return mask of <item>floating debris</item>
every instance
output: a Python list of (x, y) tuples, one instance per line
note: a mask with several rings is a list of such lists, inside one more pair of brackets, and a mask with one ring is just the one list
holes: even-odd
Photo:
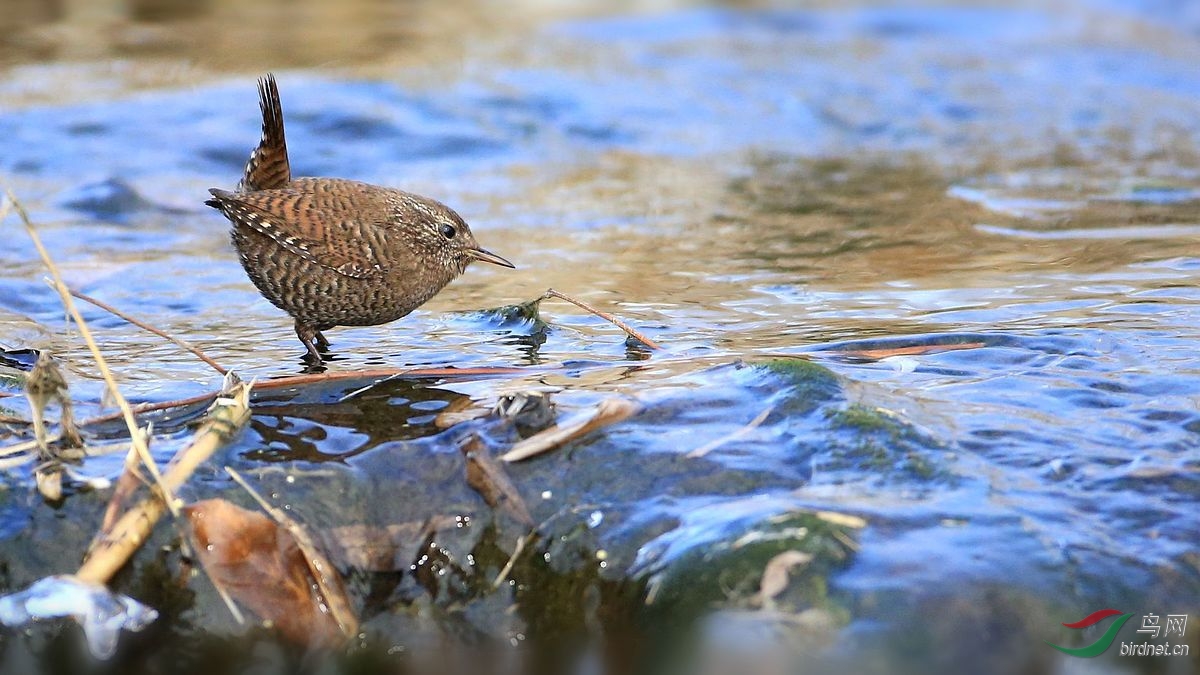
[(634, 400), (623, 398), (611, 398), (601, 402), (594, 411), (577, 417), (567, 423), (549, 428), (515, 444), (501, 459), (506, 462), (519, 461), (542, 454), (594, 431), (627, 419), (641, 410), (642, 406)]
[(466, 460), (466, 479), (468, 484), (483, 497), (484, 501), (492, 508), (502, 508), (524, 525), (533, 528), (534, 522), (523, 499), (501, 464), (493, 458), (478, 435), (473, 434), (459, 447)]
[(100, 659), (108, 659), (115, 653), (119, 634), (122, 629), (134, 632), (141, 631), (158, 617), (157, 611), (129, 597), (114, 593), (102, 584), (91, 583), (70, 575), (61, 575), (41, 579), (25, 590), (0, 597), (0, 621), (10, 627), (18, 627), (34, 621), (65, 617), (72, 617), (83, 627), (91, 654)]
[(80, 448), (84, 445), (74, 421), (73, 411), (67, 383), (55, 359), (47, 351), (41, 351), (34, 366), (25, 378), (25, 391), (32, 410), (32, 419), (36, 440), (42, 456), (47, 459), (58, 456), (57, 451), (51, 448), (44, 421), (44, 413), (49, 403), (57, 402), (61, 409), (59, 444), (64, 449)]

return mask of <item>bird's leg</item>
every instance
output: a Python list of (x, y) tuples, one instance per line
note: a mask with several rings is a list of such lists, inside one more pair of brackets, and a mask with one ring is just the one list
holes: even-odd
[(318, 330), (315, 334), (315, 343), (319, 348), (323, 349), (327, 349), (330, 345), (329, 340), (324, 336), (322, 332)]
[[(297, 320), (295, 323), (295, 331), (299, 339), (305, 346), (310, 357), (320, 364), (323, 360), (315, 344), (315, 340), (325, 340), (315, 326)], [(324, 344), (329, 344), (326, 340)]]

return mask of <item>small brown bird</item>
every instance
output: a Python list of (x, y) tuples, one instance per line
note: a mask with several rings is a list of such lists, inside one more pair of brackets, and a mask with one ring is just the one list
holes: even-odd
[(295, 331), (313, 359), (322, 360), (318, 348), (330, 344), (321, 331), (334, 327), (379, 325), (401, 318), (426, 302), (476, 260), (513, 268), (511, 262), (480, 247), (466, 222), (456, 212), (438, 201), (406, 192), (349, 180), (329, 178), (291, 178), (281, 105), (275, 78), (269, 74), (259, 80), (260, 105), (263, 117), (261, 142), (251, 155), (235, 193), (213, 188), (206, 204), (219, 210), (233, 223), (232, 238), (242, 264), (254, 284), (266, 298), (295, 319)]

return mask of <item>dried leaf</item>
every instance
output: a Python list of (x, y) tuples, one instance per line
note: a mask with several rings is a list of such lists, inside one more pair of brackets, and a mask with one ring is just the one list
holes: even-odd
[(350, 602), (343, 582), (336, 569), (324, 553), (315, 543), (304, 528), (281, 509), (269, 503), (255, 490), (231, 467), (225, 466), (226, 472), (253, 497), (270, 516), (292, 536), (304, 557), (310, 573), (316, 583), (316, 592), (321, 596), (322, 608), (326, 609), (346, 638), (356, 635), (358, 631), (358, 620), (351, 608)]
[(635, 401), (622, 398), (612, 398), (604, 401), (591, 413), (579, 416), (564, 424), (549, 428), (515, 444), (501, 459), (506, 462), (520, 461), (549, 451), (599, 429), (624, 420), (641, 410), (641, 406)]
[(503, 468), (488, 452), (478, 435), (473, 434), (459, 447), (466, 460), (466, 480), (473, 489), (480, 494), (488, 505), (493, 508), (502, 508), (524, 525), (533, 527), (534, 522), (523, 499)]
[(789, 582), (791, 569), (799, 565), (806, 565), (813, 560), (813, 555), (801, 551), (789, 550), (774, 556), (766, 565), (760, 584), (760, 589), (757, 598), (760, 603), (767, 603), (785, 590)]
[(235, 599), (250, 609), (263, 620), (272, 623), (287, 639), (304, 644), (335, 645), (344, 641), (344, 636), (322, 597), (313, 591), (316, 584), (304, 555), (291, 534), (264, 515), (244, 509), (222, 499), (209, 499), (185, 507), (184, 512), (192, 526), (198, 557), (209, 576)]
[[(35, 436), (43, 458), (59, 456), (59, 448), (78, 448), (84, 445), (74, 421), (72, 405), (69, 395), (68, 385), (55, 359), (47, 351), (41, 351), (36, 363), (25, 379), (25, 392), (31, 407)], [(44, 415), (47, 405), (52, 401), (58, 403), (61, 409), (60, 422), (61, 431), (58, 440), (58, 448), (52, 448), (44, 424)]]
[[(28, 374), (25, 381), (26, 394), (36, 413), (40, 413), (49, 402), (61, 400), (68, 392), (68, 386), (56, 361), (48, 352), (43, 351), (39, 355), (38, 359), (33, 368)], [(38, 418), (41, 414), (34, 414), (34, 420)]]

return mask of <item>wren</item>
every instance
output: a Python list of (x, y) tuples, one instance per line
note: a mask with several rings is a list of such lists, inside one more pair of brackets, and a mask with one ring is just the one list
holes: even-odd
[(234, 192), (213, 188), (206, 204), (222, 212), (232, 222), (232, 239), (243, 268), (264, 297), (294, 318), (296, 334), (314, 360), (323, 360), (319, 349), (330, 345), (322, 332), (336, 326), (373, 326), (400, 319), (430, 299), (476, 260), (511, 268), (515, 265), (480, 247), (466, 222), (454, 210), (436, 200), (403, 191), (350, 180), (330, 178), (292, 178), (285, 140), (282, 109), (275, 78), (269, 73), (258, 81), (263, 133)]

